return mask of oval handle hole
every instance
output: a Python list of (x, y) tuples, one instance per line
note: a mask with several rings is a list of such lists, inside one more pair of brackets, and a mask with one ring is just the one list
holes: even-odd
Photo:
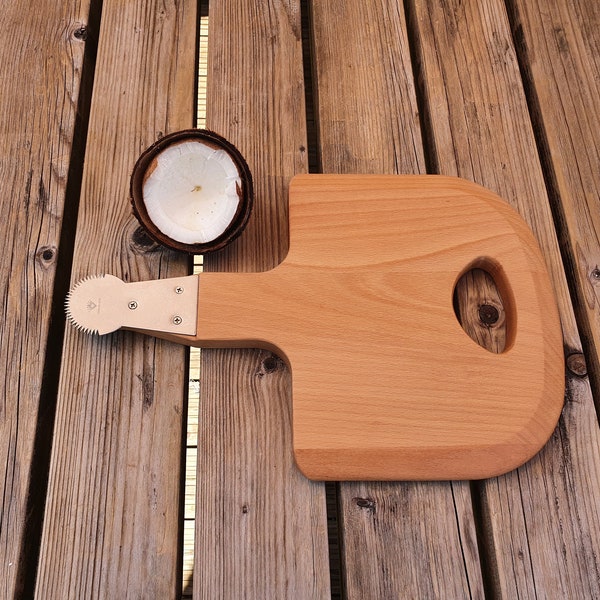
[(505, 350), (507, 343), (507, 315), (506, 306), (494, 279), (489, 272), (481, 268), (472, 268), (464, 273), (455, 285), (453, 299), (455, 313), (458, 321), (463, 329), (475, 342), (488, 351), (495, 353), (501, 353)]

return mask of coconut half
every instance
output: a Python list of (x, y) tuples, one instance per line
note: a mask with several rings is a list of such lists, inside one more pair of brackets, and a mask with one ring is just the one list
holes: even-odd
[(192, 253), (205, 253), (221, 248), (240, 234), (248, 220), (252, 203), (252, 182), (247, 164), (237, 149), (221, 136), (206, 130), (187, 130), (164, 137), (142, 154), (134, 169), (131, 185), (131, 197), (135, 213), (141, 223), (156, 241), (171, 248)]

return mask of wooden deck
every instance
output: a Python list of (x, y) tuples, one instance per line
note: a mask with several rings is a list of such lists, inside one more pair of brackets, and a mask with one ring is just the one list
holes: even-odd
[[(203, 350), (200, 363), (193, 597), (239, 599), (519, 598), (600, 599), (600, 29), (600, 5), (594, 0), (346, 0), (227, 1), (125, 2), (94, 0), (43, 2), (6, 2), (0, 14), (0, 93), (3, 268), (0, 360), (5, 370), (0, 405), (0, 598), (177, 598), (183, 594), (183, 540), (190, 537), (184, 487), (189, 353), (181, 346), (125, 332), (95, 339), (64, 325), (63, 301), (71, 282), (89, 274), (109, 272), (131, 281), (187, 274), (189, 259), (156, 246), (139, 230), (128, 203), (129, 174), (139, 153), (163, 134), (195, 125), (199, 16), (209, 11), (209, 32), (206, 125), (230, 139), (247, 158), (255, 180), (256, 208), (245, 234), (227, 250), (205, 258), (205, 270), (267, 270), (287, 253), (287, 185), (295, 173), (440, 173), (464, 177), (494, 190), (519, 210), (537, 236), (549, 267), (561, 316), (567, 372), (564, 408), (558, 427), (542, 452), (515, 472), (485, 481), (321, 484), (305, 479), (293, 464), (291, 430), (291, 376), (281, 360), (261, 350)], [(477, 308), (487, 292), (477, 283), (461, 292)], [(465, 319), (493, 340), (495, 332), (468, 315)]]

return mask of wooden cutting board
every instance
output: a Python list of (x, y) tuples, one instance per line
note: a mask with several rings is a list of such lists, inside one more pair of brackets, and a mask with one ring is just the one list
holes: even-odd
[[(511, 470), (526, 461), (543, 446), (557, 423), (563, 403), (564, 371), (560, 323), (551, 285), (538, 244), (520, 216), (495, 194), (465, 180), (440, 176), (300, 175), (290, 185), (290, 251), (281, 265), (265, 273), (203, 273), (199, 279), (199, 318), (196, 337), (174, 336), (180, 341), (208, 347), (266, 347), (285, 359), (292, 370), (294, 451), (299, 468), (310, 478), (326, 480), (473, 479), (489, 477)], [(461, 275), (475, 266), (489, 271), (500, 290), (506, 312), (507, 338), (506, 351), (495, 355), (476, 344), (462, 329), (453, 310), (453, 290)]]

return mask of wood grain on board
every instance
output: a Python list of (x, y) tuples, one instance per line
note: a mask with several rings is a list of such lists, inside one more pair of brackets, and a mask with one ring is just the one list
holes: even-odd
[[(545, 185), (504, 1), (432, 1), (410, 3), (411, 29), (416, 37), (416, 51), (428, 125), (428, 136), (438, 172), (459, 175), (489, 187), (510, 202), (530, 224), (542, 247), (553, 283), (561, 317), (566, 353), (580, 355), (581, 347), (566, 283)], [(600, 530), (600, 520), (597, 508), (600, 504), (600, 435), (589, 384), (583, 373), (567, 372), (565, 406), (558, 427), (544, 450), (519, 470), (480, 483), (485, 547), (491, 588), (500, 597), (590, 598), (600, 596), (600, 585), (597, 541)], [(539, 5), (533, 26), (539, 27), (546, 9)], [(548, 127), (555, 126), (551, 114), (547, 113)]]
[[(262, 273), (204, 273), (191, 277), (190, 285), (200, 285), (196, 335), (169, 334), (169, 338), (204, 347), (273, 348), (290, 366), (293, 378), (293, 444), (297, 465), (308, 478), (319, 480), (437, 480), (482, 478), (507, 472), (526, 461), (541, 448), (554, 430), (563, 405), (564, 371), (560, 322), (544, 260), (533, 235), (521, 217), (498, 196), (465, 180), (435, 175), (297, 175), (289, 185), (290, 250), (281, 265)], [(501, 356), (478, 347), (459, 326), (453, 304), (453, 291), (460, 274), (474, 264), (485, 266), (495, 277), (504, 295), (509, 346)], [(153, 281), (157, 298), (164, 294)], [(528, 362), (527, 374), (520, 370)]]
[[(319, 148), (322, 172), (330, 173), (425, 173), (425, 162), (403, 6), (385, 1), (367, 3), (355, 1), (334, 4), (316, 0), (312, 5), (313, 49), (316, 83), (316, 113), (319, 126)], [(340, 528), (344, 585), (348, 598), (415, 597), (483, 597), (483, 587), (468, 483), (439, 483), (343, 483), (339, 486)]]
[[(40, 598), (173, 598), (179, 587), (180, 510), (183, 400), (186, 365), (184, 348), (127, 332), (99, 339), (69, 328), (66, 333), (36, 595)], [(73, 279), (108, 272), (130, 281), (186, 274), (186, 259), (155, 247), (138, 229), (128, 201), (129, 175), (139, 153), (163, 134), (193, 125), (196, 1), (175, 2), (104, 2), (80, 207), (73, 261)]]
[[(202, 352), (199, 427), (194, 598), (322, 598), (330, 596), (325, 494), (323, 485), (306, 480), (293, 464), (290, 373), (279, 358), (260, 350), (207, 350)], [(292, 175), (307, 170), (306, 128), (301, 43), (300, 3), (272, 1), (256, 3), (248, 0), (220, 1), (210, 3), (207, 126), (231, 140), (245, 156), (253, 175), (256, 195), (254, 213), (243, 235), (220, 254), (205, 257), (205, 270), (238, 271), (265, 271), (279, 263), (287, 252), (287, 188)]]
[(62, 326), (50, 323), (65, 204), (77, 200), (66, 190), (73, 149), (78, 147), (77, 110), (83, 108), (80, 97), (89, 2), (73, 3), (39, 2), (34, 11), (28, 2), (14, 2), (2, 7), (0, 18), (1, 41), (0, 46), (0, 127), (2, 143), (0, 153), (0, 179), (2, 183), (2, 215), (0, 231), (3, 247), (1, 275), (2, 305), (0, 362), (2, 366), (0, 413), (0, 597), (11, 598), (21, 593), (34, 573), (37, 536), (41, 521), (45, 471), (44, 448), (37, 454), (36, 442), (49, 443), (59, 344), (52, 336), (59, 334)]

